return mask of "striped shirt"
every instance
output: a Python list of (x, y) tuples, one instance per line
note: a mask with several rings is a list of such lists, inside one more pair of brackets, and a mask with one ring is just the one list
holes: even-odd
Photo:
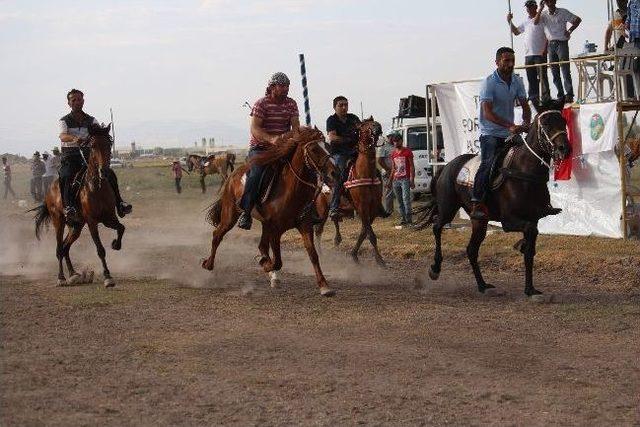
[(640, 0), (630, 0), (628, 4), (628, 8), (626, 20), (626, 23), (629, 27), (630, 42), (640, 38)]
[[(299, 111), (296, 102), (287, 96), (282, 103), (277, 103), (267, 96), (258, 100), (254, 105), (251, 114), (252, 117), (256, 117), (262, 119), (262, 127), (269, 135), (278, 135), (290, 131), (292, 126), (292, 119), (299, 116)], [(264, 146), (265, 144), (255, 138), (252, 134), (249, 142), (251, 147)]]

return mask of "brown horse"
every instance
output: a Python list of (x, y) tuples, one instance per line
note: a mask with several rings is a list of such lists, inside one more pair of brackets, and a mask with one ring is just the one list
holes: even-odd
[[(318, 256), (314, 246), (313, 227), (306, 213), (313, 202), (318, 190), (317, 174), (326, 179), (335, 173), (335, 167), (328, 153), (323, 147), (324, 137), (321, 131), (311, 128), (303, 127), (296, 133), (290, 132), (281, 136), (277, 143), (265, 152), (254, 157), (251, 161), (259, 164), (276, 166), (276, 179), (267, 200), (253, 210), (252, 216), (262, 222), (262, 233), (258, 247), (261, 257), (259, 262), (265, 272), (269, 274), (272, 288), (279, 284), (278, 271), (282, 268), (281, 249), (281, 236), (288, 230), (295, 228), (300, 232), (305, 248), (314, 267), (320, 294), (329, 297), (335, 293), (328, 285), (320, 267)], [(244, 187), (242, 180), (251, 163), (237, 169), (226, 182), (221, 197), (214, 204), (208, 214), (209, 221), (214, 225), (210, 257), (202, 261), (202, 267), (208, 270), (213, 270), (217, 249), (226, 233), (234, 227), (240, 215), (238, 204), (242, 196)], [(273, 254), (273, 259), (269, 253), (269, 248)]]
[[(499, 188), (488, 193), (486, 202), (489, 212), (489, 220), (502, 222), (503, 230), (523, 232), (524, 238), (515, 245), (524, 254), (525, 272), (525, 294), (529, 296), (542, 293), (534, 288), (532, 273), (539, 219), (545, 216), (550, 197), (547, 185), (551, 157), (558, 161), (567, 157), (570, 152), (566, 129), (566, 123), (561, 113), (562, 103), (551, 101), (543, 106), (535, 106), (538, 112), (525, 141), (513, 147), (510, 164), (499, 169), (504, 180)], [(433, 280), (437, 280), (440, 274), (442, 261), (441, 236), (443, 227), (451, 222), (461, 207), (469, 213), (472, 207), (470, 189), (457, 183), (460, 171), (475, 155), (465, 154), (455, 158), (439, 171), (431, 182), (431, 193), (434, 199), (434, 203), (415, 210), (422, 215), (418, 222), (419, 228), (432, 224), (435, 241), (434, 263), (430, 266), (429, 275)], [(494, 287), (484, 281), (478, 263), (479, 248), (486, 235), (487, 227), (487, 220), (472, 220), (472, 235), (466, 250), (480, 293)]]
[[(382, 194), (382, 185), (376, 168), (376, 143), (382, 131), (381, 125), (371, 117), (358, 125), (358, 155), (349, 178), (350, 182), (345, 184), (347, 198), (351, 203), (351, 207), (342, 199), (340, 209), (344, 217), (353, 217), (354, 209), (361, 221), (361, 229), (355, 245), (351, 252), (351, 256), (355, 262), (359, 262), (358, 255), (359, 249), (367, 236), (374, 249), (374, 255), (377, 263), (384, 266), (384, 261), (377, 248), (377, 237), (373, 229), (372, 224), (376, 217), (383, 216), (385, 212), (381, 204)], [(326, 222), (327, 202), (329, 198), (326, 194), (321, 194), (316, 200), (316, 206), (319, 213)], [(333, 245), (338, 246), (342, 240), (338, 218), (333, 219), (336, 232)], [(324, 226), (324, 222), (316, 227), (316, 235), (320, 241)]]
[(227, 179), (229, 172), (234, 170), (235, 154), (231, 153), (225, 153), (222, 155), (217, 155), (201, 156), (194, 154), (187, 155), (187, 168), (189, 172), (193, 171), (194, 169), (198, 171), (200, 175), (200, 181), (202, 193), (206, 193), (205, 177), (208, 175), (221, 174), (221, 182), (218, 191), (220, 190)]
[[(114, 250), (120, 250), (125, 227), (119, 222), (116, 212), (116, 201), (114, 192), (105, 175), (110, 163), (112, 141), (109, 135), (110, 125), (105, 127), (97, 126), (90, 127), (88, 144), (91, 148), (81, 186), (78, 193), (80, 210), (81, 222), (70, 225), (67, 235), (63, 239), (65, 221), (58, 179), (53, 183), (45, 196), (44, 203), (35, 209), (35, 228), (36, 236), (39, 240), (42, 225), (49, 222), (53, 222), (56, 234), (56, 254), (59, 264), (58, 285), (63, 286), (78, 282), (80, 276), (74, 269), (69, 256), (70, 247), (78, 239), (85, 224), (87, 224), (103, 267), (104, 285), (109, 288), (115, 285), (105, 261), (105, 249), (101, 242), (98, 230), (98, 224), (102, 223), (107, 227), (117, 231), (117, 238), (113, 240), (111, 245)], [(64, 257), (70, 277), (67, 283), (63, 270), (62, 261)]]

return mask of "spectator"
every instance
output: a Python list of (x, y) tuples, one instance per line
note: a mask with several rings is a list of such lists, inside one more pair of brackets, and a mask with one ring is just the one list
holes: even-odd
[[(548, 58), (549, 62), (554, 62), (569, 61), (570, 57), (568, 42), (573, 32), (581, 24), (581, 18), (575, 15), (566, 9), (556, 7), (556, 0), (541, 0), (537, 13), (534, 19), (534, 25), (542, 25), (548, 40)], [(557, 97), (567, 103), (574, 103), (574, 94), (572, 82), (570, 65), (568, 62), (561, 65), (551, 65), (553, 80), (557, 90)], [(546, 4), (549, 10), (544, 10)], [(562, 79), (560, 75), (560, 68), (562, 71)], [(572, 25), (567, 29), (569, 23)]]
[(617, 0), (617, 9), (614, 13), (613, 19), (608, 23), (605, 35), (604, 45), (606, 51), (610, 51), (614, 49), (614, 44), (610, 43), (613, 35), (615, 42), (620, 49), (624, 43), (625, 22), (627, 14), (627, 5), (626, 0)]
[(45, 166), (40, 158), (40, 154), (37, 150), (33, 156), (32, 162), (31, 166), (32, 176), (30, 183), (30, 191), (32, 196), (36, 202), (41, 202), (43, 199), (43, 176), (45, 172)]
[(629, 0), (627, 8), (627, 14), (625, 22), (625, 26), (629, 33), (629, 41), (634, 44), (636, 48), (640, 49), (640, 0)]
[(11, 168), (6, 157), (2, 157), (3, 170), (4, 178), (4, 194), (3, 199), (6, 199), (9, 192), (13, 196), (11, 197), (16, 198), (15, 193), (11, 186)]
[(396, 196), (401, 217), (400, 225), (412, 225), (411, 208), (411, 189), (415, 188), (415, 171), (413, 159), (413, 152), (409, 149), (403, 146), (402, 138), (397, 137), (393, 137), (393, 141), (395, 149), (391, 155), (392, 163), (392, 169), (391, 173), (393, 185), (393, 189)]
[[(528, 16), (526, 20), (516, 27), (513, 23), (513, 16), (510, 12), (507, 17), (512, 33), (517, 36), (524, 33), (525, 53), (525, 64), (527, 66), (546, 63), (547, 47), (547, 39), (545, 35), (543, 26), (535, 25), (534, 21), (537, 13), (537, 4), (535, 0), (527, 0), (525, 6)], [(550, 97), (546, 66), (526, 68), (526, 72), (528, 81), (528, 97), (533, 103), (538, 103), (540, 99), (540, 86), (542, 86), (542, 101), (548, 100)]]
[(45, 172), (43, 176), (43, 194), (46, 194), (50, 186), (57, 177), (57, 170), (54, 164), (54, 157), (50, 156), (48, 152), (44, 152), (42, 156), (45, 168)]
[(189, 172), (183, 168), (178, 160), (174, 160), (172, 164), (172, 172), (175, 182), (175, 187), (178, 194), (182, 193), (181, 192), (181, 187), (182, 171)]
[(393, 211), (393, 202), (394, 196), (392, 186), (392, 176), (391, 178), (392, 164), (391, 155), (394, 148), (393, 140), (397, 135), (401, 140), (401, 135), (393, 133), (387, 136), (387, 140), (378, 150), (377, 157), (378, 155), (378, 165), (382, 168), (383, 188), (383, 200), (382, 200), (385, 211), (389, 213)]

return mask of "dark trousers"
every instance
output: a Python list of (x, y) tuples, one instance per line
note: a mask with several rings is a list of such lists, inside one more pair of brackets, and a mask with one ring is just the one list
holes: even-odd
[(476, 202), (480, 202), (484, 201), (489, 183), (491, 168), (497, 152), (500, 147), (504, 145), (505, 139), (493, 136), (481, 135), (479, 139), (480, 141), (480, 150), (481, 162), (474, 181), (472, 201)]
[[(528, 94), (529, 100), (534, 101), (538, 100), (540, 97), (540, 84), (542, 87), (542, 100), (546, 100), (550, 98), (550, 94), (547, 73), (547, 66), (542, 66), (540, 67), (536, 67), (526, 68), (526, 72), (528, 81)], [(541, 55), (525, 56), (525, 65), (529, 65), (542, 64), (546, 63), (546, 58)]]
[(344, 153), (332, 153), (332, 159), (334, 160), (338, 173), (338, 177), (336, 181), (333, 189), (332, 198), (329, 205), (330, 210), (334, 210), (339, 208), (341, 195), (344, 190), (344, 183), (348, 177), (347, 163), (352, 156), (352, 154)]
[(175, 187), (178, 194), (180, 194), (182, 189), (181, 188), (181, 177), (175, 177)]
[(76, 202), (75, 197), (72, 193), (72, 188), (73, 180), (77, 172), (81, 170), (84, 164), (81, 155), (76, 153), (68, 155), (63, 155), (61, 159), (61, 164), (59, 172), (59, 182), (63, 207), (74, 206)]
[[(565, 96), (574, 98), (574, 94), (571, 75), (570, 64), (569, 63), (558, 66), (554, 65), (551, 66), (553, 81), (558, 93), (558, 98), (561, 98)], [(548, 57), (550, 62), (569, 61), (569, 52), (568, 41), (550, 40), (548, 46)], [(560, 70), (562, 70), (562, 79), (560, 75)], [(563, 87), (563, 79), (564, 81), (564, 90)]]
[[(262, 175), (265, 169), (265, 166), (253, 164), (249, 170), (248, 169), (243, 195), (240, 202), (240, 206), (246, 213), (250, 214), (254, 207), (259, 196), (259, 188)], [(253, 157), (264, 151), (265, 150), (258, 147), (252, 147), (249, 151), (247, 158), (249, 160)]]
[(4, 178), (4, 194), (3, 199), (7, 198), (8, 193), (11, 193), (12, 197), (16, 199), (16, 196), (14, 191), (11, 186), (11, 177), (9, 176)]
[(43, 182), (42, 177), (32, 177), (30, 183), (30, 190), (31, 194), (35, 201), (39, 201), (38, 202), (43, 200)]

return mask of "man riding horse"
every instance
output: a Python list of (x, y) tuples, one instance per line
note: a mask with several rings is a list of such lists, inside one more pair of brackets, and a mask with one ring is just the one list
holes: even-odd
[[(488, 220), (488, 211), (484, 202), (491, 177), (492, 166), (499, 154), (505, 150), (505, 143), (510, 136), (520, 139), (519, 133), (528, 132), (531, 120), (531, 110), (528, 103), (523, 82), (519, 76), (513, 74), (515, 59), (514, 51), (507, 47), (502, 47), (496, 51), (496, 61), (497, 69), (482, 82), (479, 95), (480, 101), (479, 121), (480, 125), (480, 150), (481, 162), (475, 177), (472, 199), (473, 206), (470, 218), (478, 220)], [(514, 109), (516, 98), (522, 108), (523, 114), (523, 125), (514, 125)], [(548, 205), (545, 209), (544, 215), (557, 215), (561, 210)]]
[[(59, 137), (61, 141), (61, 165), (59, 173), (59, 179), (61, 195), (65, 218), (67, 223), (72, 223), (81, 221), (77, 207), (77, 198), (73, 190), (73, 183), (77, 174), (85, 167), (88, 157), (82, 150), (88, 142), (89, 128), (93, 125), (99, 125), (97, 120), (83, 111), (84, 100), (82, 91), (73, 88), (67, 95), (67, 99), (71, 112), (60, 119), (60, 132)], [(116, 176), (112, 169), (108, 168), (105, 172), (108, 181), (112, 187), (116, 198), (116, 209), (119, 216), (123, 217), (132, 211), (132, 205), (124, 202), (120, 194)]]
[[(268, 147), (281, 141), (280, 135), (290, 131), (296, 132), (300, 129), (299, 111), (295, 100), (288, 97), (290, 80), (283, 72), (276, 72), (268, 81), (265, 96), (256, 101), (251, 112), (251, 128), (250, 148), (247, 158), (249, 159), (265, 151)], [(259, 198), (260, 184), (266, 166), (253, 162), (248, 172), (240, 205), (243, 211), (238, 220), (238, 228), (249, 230), (252, 225), (252, 218), (251, 213)], [(321, 222), (314, 207), (310, 206), (309, 211), (313, 223)]]

